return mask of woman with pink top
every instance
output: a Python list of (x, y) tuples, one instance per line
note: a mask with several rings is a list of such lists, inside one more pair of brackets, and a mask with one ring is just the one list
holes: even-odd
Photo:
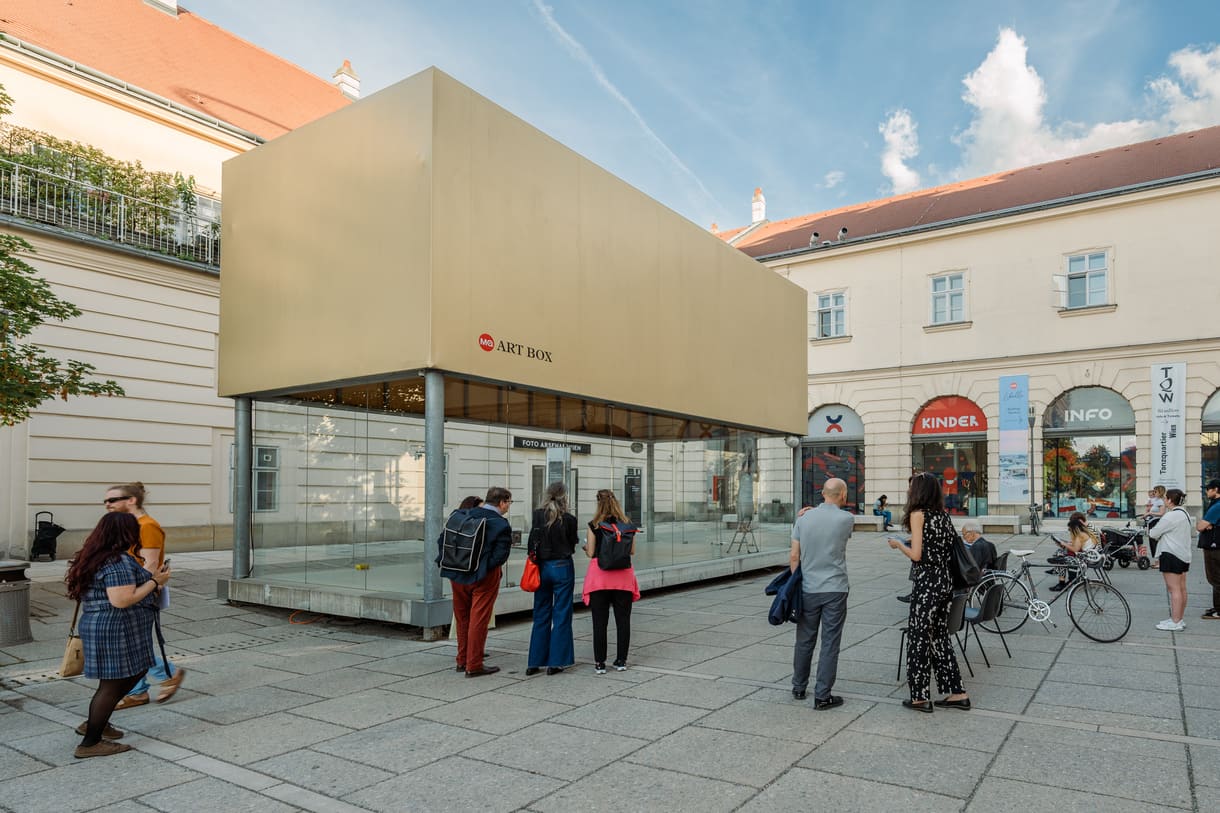
[[(595, 673), (606, 674), (607, 639), (609, 614), (613, 607), (616, 627), (616, 658), (612, 665), (618, 671), (626, 671), (630, 637), (630, 619), (632, 602), (639, 599), (640, 594), (633, 567), (606, 571), (598, 567), (596, 530), (602, 522), (630, 523), (630, 520), (611, 489), (601, 489), (596, 494), (597, 506), (593, 520), (589, 523), (585, 551), (590, 560), (583, 586), (583, 601), (591, 609), (595, 663)], [(631, 554), (635, 552), (633, 542)]]

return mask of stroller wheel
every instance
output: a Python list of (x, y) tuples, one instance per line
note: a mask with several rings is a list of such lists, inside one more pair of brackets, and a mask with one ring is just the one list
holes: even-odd
[(1129, 567), (1131, 563), (1130, 559), (1120, 559), (1119, 562), (1120, 567), (1125, 569)]
[(1151, 567), (1151, 563), (1150, 559), (1146, 556), (1141, 556), (1138, 561), (1138, 568), (1141, 570), (1146, 570)]
[(1109, 571), (1113, 569), (1114, 564), (1114, 560), (1110, 558), (1107, 558), (1103, 565), (1104, 570)]

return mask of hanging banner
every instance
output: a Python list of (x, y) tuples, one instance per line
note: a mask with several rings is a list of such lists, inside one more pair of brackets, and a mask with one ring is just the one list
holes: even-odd
[(1151, 438), (1152, 452), (1151, 485), (1186, 490), (1185, 439), (1185, 409), (1186, 393), (1185, 362), (1154, 364), (1151, 368), (1152, 404), (1151, 419)]
[(1030, 430), (1028, 417), (1029, 399), (1029, 379), (1027, 375), (1001, 376), (999, 383), (999, 503), (1025, 505), (1030, 504), (1033, 498), (1030, 493), (1032, 462), (1029, 457)]

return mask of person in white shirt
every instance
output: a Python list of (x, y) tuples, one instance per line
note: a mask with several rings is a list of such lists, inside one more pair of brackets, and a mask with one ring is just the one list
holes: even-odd
[(1181, 507), (1185, 494), (1181, 489), (1167, 489), (1165, 497), (1168, 509), (1149, 532), (1150, 538), (1159, 541), (1157, 552), (1159, 564), (1170, 598), (1171, 617), (1157, 624), (1157, 629), (1168, 631), (1181, 631), (1185, 629), (1183, 618), (1187, 601), (1186, 577), (1191, 561), (1191, 529), (1194, 523), (1187, 511)]

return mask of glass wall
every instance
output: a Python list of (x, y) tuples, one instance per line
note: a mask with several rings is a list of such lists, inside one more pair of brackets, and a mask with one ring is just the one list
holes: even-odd
[[(613, 489), (633, 521), (645, 527), (637, 542), (636, 570), (789, 548), (792, 517), (792, 452), (781, 439), (722, 427), (682, 427), (690, 439), (650, 440), (638, 414), (587, 404), (578, 425), (604, 434), (525, 428), (516, 422), (451, 419), (445, 423), (445, 505), (452, 509), (467, 495), (483, 496), (490, 485), (503, 485), (514, 493), (508, 517), (519, 540), (503, 576), (507, 587), (518, 584), (533, 510), (549, 483), (559, 478), (568, 484), (571, 508), (582, 529), (593, 518), (597, 490)], [(315, 400), (254, 403), (256, 464), (264, 460), (253, 526), (253, 578), (423, 596), (423, 556), (435, 546), (424, 541), (424, 425), (418, 392), (375, 386), (337, 390)], [(539, 403), (525, 393), (484, 385), (465, 387), (446, 382), (446, 405), (471, 416), (538, 418)], [(578, 577), (586, 559), (577, 551)]]
[(823, 444), (810, 444), (801, 446), (802, 504), (815, 506), (824, 502), (821, 491), (827, 479), (838, 477), (847, 483), (847, 497), (846, 510), (859, 514), (871, 514), (871, 501), (866, 498), (865, 489), (864, 448), (862, 444), (829, 445)]
[(1133, 517), (1144, 502), (1136, 497), (1136, 442), (1134, 432), (1134, 413), (1127, 401), (1114, 391), (1101, 387), (1082, 387), (1065, 392), (1048, 406), (1044, 419), (1044, 491), (1050, 515), (1065, 518), (1078, 511), (1091, 517), (1116, 519)]
[(912, 470), (933, 472), (940, 481), (946, 509), (951, 514), (978, 516), (986, 515), (988, 510), (987, 491), (987, 444), (985, 440), (917, 440), (912, 447)]

